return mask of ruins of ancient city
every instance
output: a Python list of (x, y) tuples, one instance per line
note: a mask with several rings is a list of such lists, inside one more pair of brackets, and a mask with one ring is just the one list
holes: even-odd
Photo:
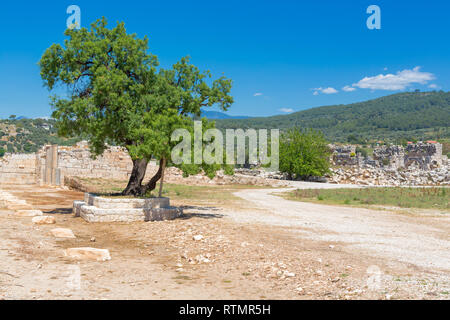
[[(427, 142), (410, 143), (405, 147), (397, 145), (384, 145), (374, 148), (373, 154), (366, 157), (357, 152), (357, 145), (328, 145), (332, 152), (331, 161), (333, 165), (331, 174), (321, 179), (315, 179), (334, 184), (351, 184), (365, 186), (429, 186), (450, 185), (449, 164), (447, 155), (442, 154), (442, 144), (433, 141)], [(93, 160), (87, 141), (82, 141), (71, 147), (52, 145), (44, 146), (35, 154), (6, 154), (0, 161), (0, 172), (4, 181), (11, 183), (63, 186), (69, 187), (74, 183), (77, 177), (86, 178), (104, 178), (118, 180), (128, 180), (132, 170), (131, 158), (126, 151), (118, 147), (109, 147), (102, 156)], [(202, 174), (187, 178), (187, 181), (199, 181), (219, 184), (229, 182), (244, 184), (265, 185), (264, 178), (284, 181), (288, 176), (280, 172), (267, 171), (256, 164), (251, 169), (237, 168), (234, 176), (227, 176), (223, 173), (211, 180)], [(169, 168), (167, 178), (171, 181), (181, 181), (183, 173), (175, 168)], [(147, 168), (149, 176), (157, 170), (155, 162), (151, 162)]]
[[(108, 2), (99, 0), (69, 4), (42, 1), (28, 6), (12, 1), (2, 3), (2, 46), (0, 62), (0, 307), (11, 301), (40, 301), (59, 300), (118, 301), (95, 309), (102, 314), (137, 311), (122, 305), (121, 301), (143, 300), (144, 315), (172, 319), (288, 319), (305, 315), (306, 301), (365, 300), (450, 300), (450, 115), (448, 23), (449, 1), (408, 1), (407, 7), (392, 0), (370, 5), (361, 1), (298, 1), (264, 2), (234, 1)], [(346, 317), (350, 312), (311, 303), (313, 316), (327, 310)], [(386, 302), (365, 310), (373, 316), (386, 317)], [(93, 315), (85, 304), (56, 315), (74, 314)], [(12, 303), (14, 314), (22, 310)], [(56, 313), (48, 308), (42, 314)]]
[[(127, 181), (132, 171), (132, 161), (126, 151), (119, 147), (109, 147), (101, 157), (93, 158), (87, 142), (83, 141), (73, 146), (46, 145), (34, 154), (6, 154), (0, 161), (0, 211), (9, 213), (1, 219), (15, 220), (14, 225), (29, 225), (31, 238), (22, 244), (28, 268), (37, 268), (31, 272), (40, 273), (41, 268), (53, 268), (52, 264), (69, 263), (70, 268), (64, 267), (63, 284), (55, 291), (42, 292), (29, 286), (43, 286), (33, 280), (21, 290), (5, 291), (3, 297), (40, 298), (123, 297), (112, 288), (102, 293), (99, 285), (89, 285), (93, 276), (107, 279), (102, 271), (95, 272), (97, 263), (119, 264), (113, 268), (119, 270), (127, 263), (124, 254), (130, 255), (132, 265), (143, 259), (155, 259), (167, 249), (168, 254), (163, 265), (152, 267), (204, 283), (221, 276), (241, 282), (234, 289), (223, 281), (215, 290), (198, 291), (191, 281), (175, 281), (182, 290), (196, 291), (188, 298), (222, 298), (225, 290), (234, 297), (249, 298), (264, 287), (262, 298), (323, 298), (324, 286), (331, 285), (329, 298), (348, 299), (362, 298), (425, 297), (430, 290), (445, 292), (448, 283), (445, 274), (427, 274), (429, 266), (435, 271), (446, 266), (448, 261), (447, 250), (432, 254), (441, 246), (444, 250), (446, 240), (435, 240), (425, 233), (411, 237), (412, 223), (424, 214), (414, 209), (390, 213), (369, 208), (356, 209), (317, 204), (290, 203), (275, 194), (293, 189), (352, 188), (407, 186), (420, 187), (444, 186), (449, 184), (448, 159), (442, 152), (442, 146), (436, 142), (411, 144), (405, 147), (392, 145), (375, 147), (373, 155), (364, 157), (356, 152), (356, 145), (330, 145), (333, 166), (330, 174), (318, 182), (289, 181), (284, 173), (268, 171), (262, 167), (236, 168), (234, 176), (219, 172), (212, 180), (202, 174), (185, 177), (179, 169), (167, 168), (166, 183), (201, 188), (233, 188), (234, 197), (210, 202), (200, 199), (178, 200), (172, 201), (168, 198), (140, 199), (121, 198), (113, 199), (99, 195), (93, 181), (108, 185)], [(130, 288), (143, 287), (132, 298), (168, 298), (179, 297), (173, 291), (165, 293), (165, 289), (146, 289), (152, 282), (138, 272)], [(382, 241), (372, 223), (380, 223), (390, 215), (404, 212), (415, 213), (410, 217), (384, 221), (388, 229), (400, 227), (399, 239), (382, 238), (386, 244), (378, 249), (374, 241)], [(140, 234), (141, 243), (127, 243), (132, 231), (146, 229), (159, 237), (157, 244)], [(351, 214), (358, 215), (365, 227), (354, 225), (355, 231), (339, 227), (338, 221)], [(426, 277), (431, 285), (418, 285), (417, 275), (410, 277), (407, 265), (411, 263), (420, 265), (420, 277)], [(361, 258), (358, 248), (375, 252), (382, 248), (384, 258)], [(415, 237), (419, 237), (423, 253), (409, 256), (407, 247), (416, 243)], [(394, 293), (387, 289), (400, 278), (405, 285)], [(147, 167), (148, 177), (157, 171), (158, 165), (153, 160)], [(405, 250), (398, 263), (383, 259), (396, 256), (399, 250)], [(311, 226), (302, 221), (315, 221), (310, 214), (325, 214)], [(368, 241), (363, 245), (356, 234), (366, 234)], [(375, 276), (381, 279), (372, 287), (366, 284)], [(85, 277), (77, 273), (85, 269), (94, 274)], [(300, 250), (303, 262), (296, 262), (296, 250)], [(238, 289), (247, 281), (252, 281), (247, 290)], [(423, 247), (429, 241), (437, 241), (435, 247)], [(276, 245), (283, 238), (291, 247)], [(66, 286), (71, 277), (76, 277), (75, 285)], [(427, 228), (437, 227), (431, 219)], [(303, 218), (290, 217), (295, 211)], [(301, 242), (292, 231), (300, 232)], [(233, 254), (236, 249), (244, 260)], [(170, 279), (161, 281), (166, 287)], [(56, 247), (50, 243), (56, 238)], [(278, 230), (275, 238), (272, 230)]]

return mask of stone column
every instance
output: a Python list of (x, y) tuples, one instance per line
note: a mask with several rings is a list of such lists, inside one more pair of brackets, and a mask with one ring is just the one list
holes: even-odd
[(51, 163), (52, 167), (52, 176), (51, 185), (59, 185), (59, 181), (58, 180), (60, 179), (58, 167), (58, 146), (56, 145), (52, 145), (51, 147), (52, 159)]
[(51, 146), (46, 146), (46, 150), (45, 167), (45, 172), (44, 185), (50, 185), (52, 180), (52, 151)]

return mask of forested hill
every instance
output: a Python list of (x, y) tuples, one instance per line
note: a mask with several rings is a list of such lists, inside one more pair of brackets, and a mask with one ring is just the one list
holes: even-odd
[(55, 124), (55, 120), (51, 119), (30, 119), (23, 117), (17, 117), (13, 116), (8, 119), (0, 120), (0, 158), (7, 152), (10, 153), (30, 153), (35, 152), (45, 144), (72, 145), (81, 139), (79, 138), (67, 139), (58, 137), (57, 134)]
[(434, 92), (410, 92), (391, 95), (369, 101), (345, 105), (325, 106), (302, 111), (292, 114), (260, 118), (216, 120), (216, 126), (221, 129), (250, 128), (274, 128), (285, 129), (296, 126), (306, 128), (312, 128), (322, 131), (331, 141), (347, 141), (349, 137), (360, 139), (378, 140), (421, 139), (437, 139), (450, 137), (450, 92)]

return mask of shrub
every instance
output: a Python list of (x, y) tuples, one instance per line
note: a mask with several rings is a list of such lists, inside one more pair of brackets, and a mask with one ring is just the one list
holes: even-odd
[(281, 136), (280, 143), (280, 171), (288, 174), (290, 178), (305, 178), (313, 176), (322, 176), (328, 173), (330, 165), (329, 161), (330, 157), (330, 152), (327, 141), (321, 133), (310, 129), (306, 130), (302, 130), (298, 128), (295, 128), (288, 131)]

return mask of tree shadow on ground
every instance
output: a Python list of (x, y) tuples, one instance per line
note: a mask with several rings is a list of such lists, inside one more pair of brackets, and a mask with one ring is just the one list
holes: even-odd
[(71, 214), (73, 213), (73, 209), (71, 208), (58, 208), (48, 211), (41, 210), (45, 214)]
[[(179, 208), (183, 209), (183, 214), (179, 219), (187, 220), (193, 218), (200, 218), (207, 219), (222, 218), (225, 216), (222, 214), (206, 213), (201, 213), (202, 210), (203, 211), (211, 212), (212, 211), (219, 211), (219, 209), (215, 207), (190, 206), (182, 206)], [(200, 211), (201, 212), (188, 213), (186, 213), (187, 210), (191, 210)]]

